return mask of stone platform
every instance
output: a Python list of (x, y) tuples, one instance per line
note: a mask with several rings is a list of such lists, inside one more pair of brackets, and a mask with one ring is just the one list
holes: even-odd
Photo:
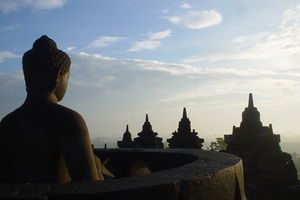
[[(65, 184), (16, 185), (12, 184), (0, 184), (0, 199), (39, 199), (56, 200), (60, 199), (69, 200), (77, 200), (116, 199), (136, 199), (151, 200), (156, 199), (173, 200), (177, 199), (186, 200), (194, 199), (217, 200), (245, 200), (243, 171), (242, 162), (238, 157), (224, 153), (187, 149), (109, 149), (105, 150), (101, 149), (95, 149), (95, 154), (99, 156), (102, 160), (109, 158), (110, 165), (114, 166), (117, 173), (116, 178), (103, 181), (95, 181), (77, 182)], [(144, 160), (152, 174), (137, 176), (130, 176), (126, 173), (126, 169), (133, 162), (140, 159)]]

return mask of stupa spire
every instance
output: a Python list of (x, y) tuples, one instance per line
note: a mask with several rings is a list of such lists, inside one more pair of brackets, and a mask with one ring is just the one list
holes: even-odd
[(249, 93), (248, 107), (249, 108), (254, 108), (253, 98), (252, 93)]
[(185, 106), (183, 109), (183, 117), (182, 118), (186, 119), (187, 118), (187, 114)]
[(133, 148), (134, 146), (134, 142), (132, 140), (131, 133), (129, 131), (129, 127), (127, 123), (126, 128), (126, 130), (124, 134), (123, 133), (123, 138), (122, 140), (117, 142), (119, 148)]
[(149, 122), (148, 115), (147, 113), (146, 116), (145, 122)]
[(253, 127), (257, 127), (262, 126), (262, 124), (260, 120), (260, 114), (256, 107), (254, 107), (253, 98), (253, 97), (252, 93), (249, 93), (248, 107), (246, 107), (242, 114), (242, 118), (241, 127), (249, 127), (249, 128)]

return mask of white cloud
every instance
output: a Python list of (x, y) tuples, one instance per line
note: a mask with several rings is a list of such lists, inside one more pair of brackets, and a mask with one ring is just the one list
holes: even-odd
[(101, 47), (105, 47), (122, 40), (125, 38), (121, 37), (107, 36), (106, 36), (102, 36), (98, 38), (89, 44), (89, 47), (95, 47), (93, 48)]
[[(145, 72), (157, 72), (161, 74), (158, 76), (163, 76), (165, 81), (171, 81), (173, 77), (184, 77), (188, 79), (192, 82), (195, 80), (212, 82), (216, 81), (221, 82), (241, 80), (260, 80), (267, 79), (275, 81), (283, 80), (290, 81), (294, 83), (300, 83), (300, 68), (289, 70), (279, 71), (247, 68), (243, 69), (235, 68), (215, 68), (197, 67), (186, 64), (170, 63), (162, 62), (154, 60), (132, 59), (118, 59), (110, 57), (106, 57), (99, 54), (91, 54), (83, 52), (78, 53), (71, 53), (72, 65), (75, 69), (74, 76), (81, 79), (81, 83), (84, 80), (91, 82), (106, 81), (113, 81), (111, 80), (119, 81), (121, 85), (123, 80), (119, 80), (120, 76), (133, 74), (134, 76), (130, 78), (131, 82), (130, 84), (135, 85), (134, 80), (140, 80), (140, 76)], [(143, 80), (147, 81), (150, 77), (145, 76)], [(171, 79), (167, 79), (168, 76)]]
[(61, 7), (69, 1), (70, 0), (1, 0), (0, 3), (0, 11), (4, 13), (8, 13), (25, 7), (31, 7), (35, 9), (44, 10), (59, 8)]
[(179, 25), (181, 21), (181, 17), (179, 16), (169, 16), (165, 17), (166, 19), (170, 21), (170, 22), (174, 24)]
[(161, 43), (160, 41), (152, 40), (145, 40), (143, 41), (139, 41), (134, 43), (134, 45), (127, 51), (131, 51), (135, 52), (136, 51), (140, 51), (146, 49), (154, 49), (158, 47), (158, 45), (159, 47)]
[(133, 51), (131, 52), (140, 51), (146, 49), (154, 49), (160, 46), (161, 44), (160, 40), (159, 42), (158, 40), (166, 38), (170, 36), (172, 31), (170, 29), (166, 29), (166, 30), (159, 32), (157, 32), (149, 34), (148, 39), (136, 42), (134, 44), (128, 51)]
[(252, 44), (258, 42), (267, 38), (270, 34), (269, 32), (260, 32), (255, 34), (249, 35), (242, 35), (235, 38), (231, 41), (231, 43), (236, 44), (246, 44), (244, 45)]
[(63, 5), (67, 3), (68, 0), (27, 0), (27, 2), (29, 2), (34, 8), (39, 9), (50, 9), (59, 8), (63, 6)]
[(3, 32), (15, 30), (18, 26), (18, 24), (15, 23), (5, 26), (0, 27), (0, 32)]
[(162, 13), (165, 14), (169, 12), (169, 9), (165, 9), (161, 10)]
[[(106, 57), (99, 54), (91, 54), (83, 52), (77, 53), (71, 53), (72, 58), (75, 64), (80, 62), (82, 66), (88, 66), (94, 70), (112, 70), (112, 69), (121, 71), (126, 70), (134, 70), (132, 71), (139, 70), (150, 71), (165, 72), (172, 75), (178, 75), (183, 74), (194, 73), (198, 72), (197, 68), (184, 64), (168, 63), (152, 60), (134, 59), (118, 59), (110, 57)], [(99, 74), (106, 74), (104, 73), (99, 71)]]
[[(271, 84), (276, 85), (277, 89), (290, 87), (292, 85), (298, 85), (297, 87), (293, 86), (295, 91), (300, 85), (300, 68), (289, 70), (280, 71), (259, 69), (246, 68), (242, 69), (238, 68), (209, 68), (197, 66), (192, 66), (187, 64), (169, 63), (152, 60), (134, 59), (120, 59), (103, 56), (99, 54), (91, 54), (83, 52), (78, 53), (71, 53), (72, 63), (72, 81), (78, 83), (77, 85), (83, 85), (91, 87), (103, 87), (104, 85), (113, 83), (116, 88), (120, 88), (132, 86), (134, 87), (138, 86), (142, 82), (151, 84), (154, 79), (160, 79), (158, 84), (153, 86), (153, 88), (160, 88), (159, 83), (174, 85), (178, 85), (183, 79), (187, 87), (192, 86), (188, 90), (192, 89), (194, 84), (196, 83), (202, 88), (201, 84), (207, 85), (205, 84), (218, 83), (213, 87), (219, 88), (218, 91), (224, 90), (223, 84), (227, 82), (232, 83), (231, 89), (239, 88), (238, 92), (242, 92), (242, 88), (252, 87), (250, 85), (260, 80), (268, 80)], [(238, 81), (249, 82), (249, 85), (234, 85)], [(170, 92), (176, 89), (181, 90), (176, 87), (172, 87)], [(257, 85), (258, 88), (262, 85)]]
[(300, 12), (300, 4), (299, 4), (294, 8), (285, 10), (281, 17), (280, 25), (279, 26), (280, 28), (284, 28), (288, 26), (289, 27), (295, 25), (297, 25), (299, 22), (300, 14), (299, 10)]
[(149, 35), (149, 39), (151, 40), (155, 40), (162, 39), (166, 38), (170, 36), (172, 31), (169, 29), (165, 30), (160, 32), (152, 33)]
[(181, 2), (180, 5), (180, 7), (184, 9), (189, 9), (193, 7), (189, 4), (190, 3), (185, 2)]
[(8, 51), (0, 51), (0, 63), (4, 62), (6, 59), (14, 58), (18, 58), (21, 56), (12, 53)]
[(66, 50), (67, 51), (72, 51), (77, 47), (73, 46), (69, 46), (71, 47), (67, 47)]
[(183, 15), (179, 16), (164, 16), (166, 17), (163, 17), (172, 23), (178, 25), (182, 25), (187, 28), (192, 29), (200, 29), (217, 25), (221, 23), (222, 23), (223, 18), (221, 14), (218, 11), (214, 10), (205, 10), (201, 11), (190, 11)]
[(292, 9), (286, 10), (282, 15), (281, 19), (278, 23), (277, 29), (272, 32), (260, 32), (249, 35), (244, 35), (238, 36), (229, 42), (229, 48), (227, 52), (218, 52), (208, 55), (194, 56), (184, 59), (185, 63), (207, 62), (228, 61), (239, 60), (256, 61), (258, 60), (270, 63), (272, 60), (272, 67), (285, 67), (287, 68), (292, 67), (299, 66), (300, 54), (300, 4)]

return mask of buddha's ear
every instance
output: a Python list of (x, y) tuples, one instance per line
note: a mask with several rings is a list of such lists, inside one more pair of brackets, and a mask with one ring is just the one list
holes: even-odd
[(55, 90), (57, 87), (59, 83), (61, 76), (59, 72), (60, 71), (56, 71), (51, 73), (52, 79), (51, 78), (52, 82), (51, 80), (51, 86), (49, 86), (53, 89), (51, 90)]
[(56, 76), (56, 86), (59, 82), (61, 77), (59, 73), (58, 73), (54, 76)]

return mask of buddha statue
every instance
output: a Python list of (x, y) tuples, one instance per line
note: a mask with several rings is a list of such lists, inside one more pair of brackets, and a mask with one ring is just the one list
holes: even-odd
[(96, 180), (104, 179), (98, 166), (101, 165), (99, 159), (95, 159), (92, 148), (86, 123), (80, 114), (68, 108), (58, 104), (63, 98), (65, 94), (70, 73), (70, 66), (71, 62), (69, 56), (64, 52), (58, 49), (55, 42), (46, 36), (42, 36), (34, 42), (33, 47), (23, 55), (23, 69), (25, 80), (27, 95), (25, 102), (17, 109), (3, 118), (0, 124), (0, 182), (21, 183), (63, 183), (71, 181)]

